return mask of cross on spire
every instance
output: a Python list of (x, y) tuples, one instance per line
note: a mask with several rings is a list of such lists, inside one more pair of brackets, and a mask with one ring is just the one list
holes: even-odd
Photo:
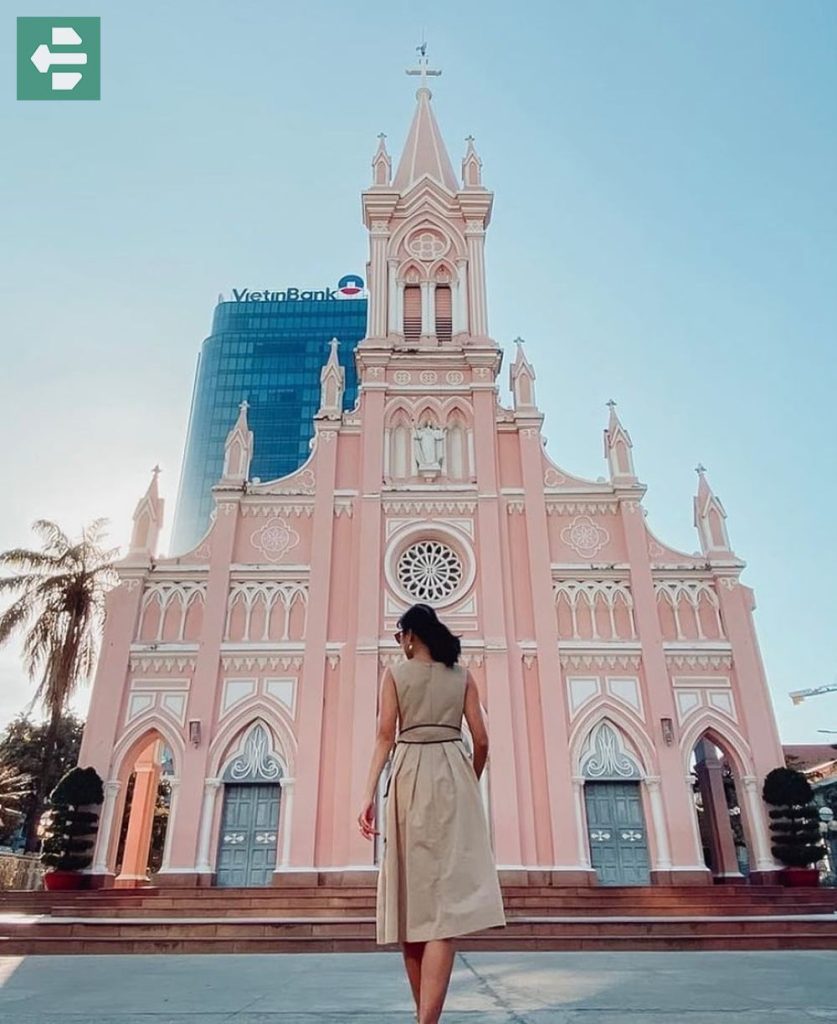
[(421, 80), (419, 88), (429, 90), (427, 80), (430, 77), (437, 77), (441, 75), (442, 71), (429, 68), (429, 59), (426, 55), (427, 51), (427, 43), (423, 42), (416, 48), (419, 55), (418, 60), (418, 67), (405, 70), (408, 76), (419, 76)]
[(155, 479), (162, 471), (160, 465), (156, 464), (152, 469), (152, 474)]
[(610, 399), (606, 404), (608, 408), (612, 410), (616, 407), (617, 403), (612, 399)]
[(697, 463), (699, 464), (695, 467), (695, 471), (700, 475), (706, 472), (706, 467), (701, 463)]

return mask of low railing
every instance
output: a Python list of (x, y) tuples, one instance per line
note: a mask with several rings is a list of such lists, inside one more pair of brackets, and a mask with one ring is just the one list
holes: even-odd
[(0, 852), (0, 890), (37, 890), (43, 887), (43, 867), (37, 854), (26, 855)]

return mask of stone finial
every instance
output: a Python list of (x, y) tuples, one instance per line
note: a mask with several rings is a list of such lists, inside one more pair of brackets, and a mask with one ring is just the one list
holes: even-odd
[(698, 487), (694, 503), (694, 524), (698, 531), (700, 540), (702, 553), (707, 556), (732, 554), (726, 523), (726, 514), (722, 504), (713, 491), (706, 477), (706, 469), (700, 462), (696, 467), (698, 478)]
[(512, 392), (515, 410), (523, 410), (530, 411), (536, 408), (534, 385), (536, 377), (534, 370), (527, 358), (524, 349), (524, 341), (520, 336), (514, 339), (517, 348), (516, 357), (510, 368), (510, 388)]
[(225, 483), (244, 482), (249, 478), (249, 471), (254, 449), (254, 435), (248, 424), (248, 416), (249, 402), (245, 399), (240, 403), (238, 417), (225, 442), (225, 453), (222, 479)]
[(604, 453), (609, 465), (611, 479), (614, 483), (631, 484), (637, 481), (633, 460), (632, 449), (632, 442), (630, 436), (621, 423), (616, 410), (616, 402), (611, 398), (606, 404), (609, 410), (609, 418), (608, 425), (604, 432)]
[(337, 338), (333, 338), (330, 343), (329, 356), (321, 371), (320, 379), (321, 383), (321, 400), (317, 418), (332, 419), (340, 419), (342, 415), (343, 397), (345, 390), (345, 369), (339, 364), (338, 353), (339, 342)]
[(161, 469), (159, 465), (155, 465), (151, 472), (151, 480), (145, 493), (137, 504), (133, 516), (133, 526), (128, 556), (140, 555), (152, 558), (156, 555), (158, 539), (163, 524), (164, 502), (159, 496), (158, 479)]

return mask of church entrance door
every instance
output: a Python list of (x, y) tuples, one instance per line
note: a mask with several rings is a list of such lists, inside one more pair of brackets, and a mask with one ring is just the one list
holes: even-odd
[(275, 784), (245, 783), (225, 785), (217, 867), (217, 886), (228, 887), (269, 886), (276, 866), (281, 787)]
[(650, 880), (647, 836), (639, 782), (623, 781), (611, 782), (587, 781), (584, 786), (589, 840), (592, 864), (602, 885), (648, 885)]

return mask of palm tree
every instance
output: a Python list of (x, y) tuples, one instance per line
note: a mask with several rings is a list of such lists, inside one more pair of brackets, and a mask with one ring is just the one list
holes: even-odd
[[(0, 554), (0, 567), (13, 572), (0, 579), (0, 591), (15, 595), (13, 602), (0, 616), (0, 646), (20, 631), (24, 633), (23, 652), (24, 667), (37, 687), (32, 703), (40, 703), (47, 713), (48, 725), (44, 745), (44, 765), (48, 764), (53, 754), (63, 712), (80, 685), (89, 680), (94, 666), (103, 622), (105, 593), (117, 582), (113, 564), (117, 551), (102, 547), (105, 520), (97, 520), (83, 530), (80, 540), (72, 541), (53, 521), (37, 520), (32, 527), (42, 541), (40, 550), (17, 548)], [(33, 787), (39, 811), (45, 795), (42, 778), (35, 778)], [(36, 829), (39, 816), (36, 812), (27, 839), (27, 849), (36, 847)]]

